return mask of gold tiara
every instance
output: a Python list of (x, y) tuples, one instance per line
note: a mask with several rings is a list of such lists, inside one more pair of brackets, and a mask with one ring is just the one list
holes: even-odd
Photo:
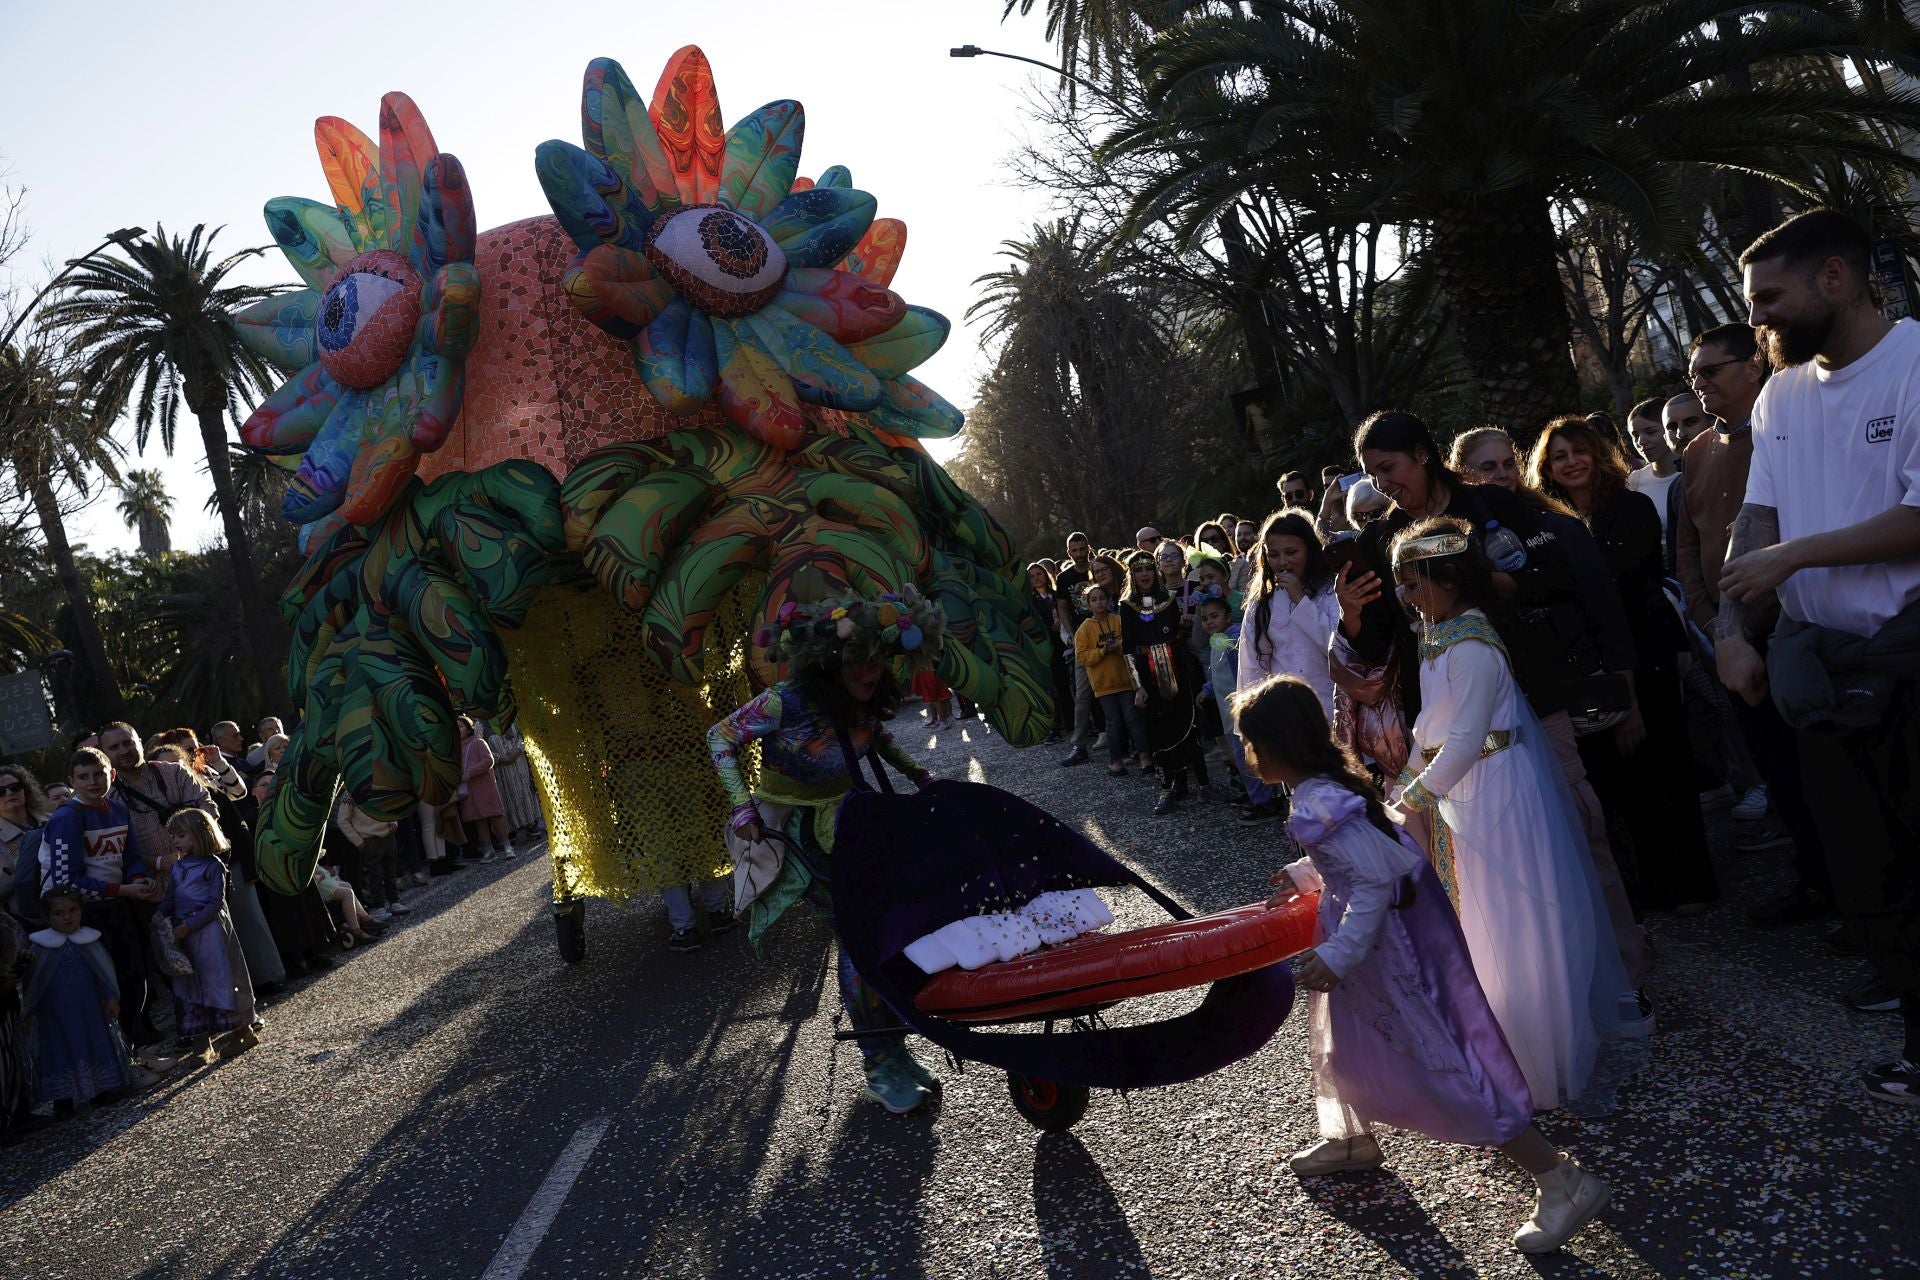
[(1457, 533), (1446, 533), (1407, 540), (1396, 545), (1393, 551), (1393, 565), (1396, 570), (1407, 563), (1419, 560), (1444, 557), (1464, 553), (1469, 547), (1468, 536)]

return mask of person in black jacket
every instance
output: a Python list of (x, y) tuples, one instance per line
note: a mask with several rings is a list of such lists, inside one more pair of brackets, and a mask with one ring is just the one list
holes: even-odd
[(1365, 472), (1394, 505), (1357, 534), (1355, 564), (1340, 577), (1341, 632), (1354, 652), (1369, 662), (1395, 661), (1408, 732), (1419, 711), (1417, 641), (1413, 618), (1381, 584), (1392, 581), (1390, 550), (1394, 536), (1418, 519), (1444, 515), (1466, 520), (1484, 542), (1505, 541), (1490, 536), (1504, 531), (1518, 540), (1525, 560), (1494, 554), (1496, 596), (1487, 611), (1510, 654), (1515, 677), (1552, 743), (1576, 803), (1622, 957), (1636, 985), (1645, 977), (1646, 949), (1605, 836), (1604, 812), (1586, 773), (1566, 704), (1566, 683), (1592, 673), (1568, 664), (1569, 647), (1556, 624), (1556, 616), (1581, 600), (1577, 563), (1537, 506), (1497, 485), (1472, 485), (1445, 465), (1442, 452), (1422, 419), (1405, 411), (1383, 411), (1365, 420), (1355, 433), (1355, 453)]
[[(1514, 534), (1524, 547), (1524, 562), (1495, 572), (1499, 600), (1489, 613), (1514, 659), (1517, 680), (1541, 721), (1565, 712), (1555, 637), (1537, 613), (1579, 596), (1575, 571), (1556, 538), (1528, 503), (1498, 487), (1470, 485), (1447, 468), (1426, 424), (1413, 414), (1390, 410), (1371, 416), (1355, 433), (1356, 452), (1374, 483), (1394, 505), (1358, 534), (1355, 564), (1342, 591), (1342, 629), (1354, 651), (1373, 662), (1395, 658), (1408, 723), (1418, 717), (1419, 685), (1413, 619), (1381, 584), (1391, 580), (1390, 546), (1395, 535), (1419, 518), (1444, 515), (1467, 520), (1484, 540), (1497, 529)], [(1490, 559), (1503, 560), (1489, 547)]]
[(1123, 651), (1133, 667), (1149, 743), (1135, 744), (1144, 766), (1158, 769), (1162, 785), (1153, 813), (1165, 816), (1189, 797), (1189, 772), (1201, 787), (1203, 800), (1224, 798), (1212, 788), (1200, 741), (1195, 698), (1203, 679), (1186, 644), (1177, 600), (1152, 555), (1140, 551), (1131, 558), (1121, 611)]
[(1579, 745), (1603, 798), (1617, 805), (1633, 835), (1638, 865), (1634, 885), (1644, 906), (1692, 914), (1703, 913), (1718, 895), (1695, 791), (1679, 681), (1679, 656), (1686, 644), (1679, 617), (1664, 595), (1663, 530), (1652, 499), (1627, 487), (1628, 467), (1613, 443), (1580, 418), (1567, 417), (1550, 423), (1536, 442), (1529, 459), (1528, 481), (1536, 490), (1575, 509), (1599, 543), (1625, 606), (1638, 658), (1633, 709), (1617, 729), (1584, 737)]
[(1073, 726), (1074, 703), (1071, 649), (1061, 637), (1059, 629), (1060, 601), (1056, 588), (1054, 575), (1046, 563), (1037, 560), (1027, 566), (1030, 591), (1030, 609), (1049, 640), (1049, 668), (1053, 692), (1054, 718), (1045, 742), (1054, 743)]

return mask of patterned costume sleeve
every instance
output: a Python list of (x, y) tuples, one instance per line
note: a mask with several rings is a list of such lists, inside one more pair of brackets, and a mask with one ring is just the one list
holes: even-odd
[(710, 757), (729, 801), (734, 807), (734, 825), (757, 818), (751, 791), (739, 766), (738, 752), (746, 743), (772, 735), (781, 725), (783, 706), (781, 685), (770, 687), (711, 727), (707, 736)]
[(898, 744), (885, 724), (881, 723), (876, 726), (873, 742), (882, 759), (893, 766), (918, 787), (933, 778), (930, 771), (904, 748)]

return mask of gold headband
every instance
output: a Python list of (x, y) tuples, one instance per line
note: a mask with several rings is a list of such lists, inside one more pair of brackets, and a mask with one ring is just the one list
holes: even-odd
[(1413, 561), (1457, 555), (1468, 551), (1469, 541), (1468, 536), (1458, 533), (1447, 533), (1407, 540), (1395, 546), (1393, 552), (1393, 565), (1396, 571), (1404, 565)]

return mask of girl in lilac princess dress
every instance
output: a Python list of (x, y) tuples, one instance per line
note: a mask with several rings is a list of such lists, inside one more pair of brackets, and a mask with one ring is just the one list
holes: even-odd
[(253, 988), (245, 957), (225, 904), (227, 869), (219, 855), (229, 851), (230, 845), (208, 814), (188, 807), (170, 817), (166, 830), (176, 857), (161, 909), (173, 923), (173, 935), (194, 967), (191, 974), (170, 978), (179, 1015), (179, 1036), (188, 1043), (188, 1057), (204, 1063), (214, 1060), (216, 1038), (220, 1052), (231, 1054), (251, 1049), (258, 1039), (251, 1027), (255, 1014)]
[(1323, 1141), (1289, 1160), (1300, 1176), (1378, 1168), (1385, 1158), (1372, 1132), (1376, 1123), (1414, 1130), (1439, 1141), (1498, 1148), (1534, 1176), (1539, 1190), (1533, 1215), (1514, 1236), (1520, 1250), (1539, 1254), (1559, 1248), (1609, 1203), (1609, 1187), (1551, 1144), (1531, 1123), (1533, 1104), (1527, 1082), (1476, 978), (1460, 926), (1431, 864), (1388, 820), (1377, 791), (1345, 748), (1334, 742), (1317, 691), (1293, 676), (1275, 676), (1237, 696), (1234, 708), (1249, 763), (1263, 781), (1292, 788), (1292, 810), (1287, 829), (1306, 855), (1273, 877), (1275, 907), (1301, 892), (1319, 891), (1318, 940), (1299, 971), (1299, 981), (1311, 991), (1309, 1043)]

